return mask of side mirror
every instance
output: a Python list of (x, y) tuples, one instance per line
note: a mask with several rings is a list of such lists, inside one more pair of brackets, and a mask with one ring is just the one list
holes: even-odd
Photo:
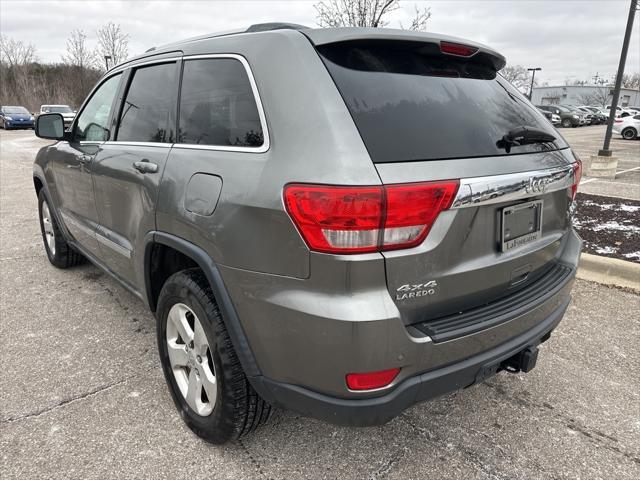
[(63, 115), (56, 113), (52, 113), (48, 114), (42, 114), (37, 117), (35, 128), (35, 134), (40, 138), (56, 140), (62, 140), (64, 137), (64, 124)]

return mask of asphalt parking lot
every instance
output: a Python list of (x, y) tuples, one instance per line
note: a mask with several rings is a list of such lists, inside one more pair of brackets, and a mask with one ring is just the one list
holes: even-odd
[[(613, 196), (635, 200), (640, 200), (640, 139), (629, 141), (623, 140), (620, 135), (613, 132), (611, 147), (619, 161), (615, 179), (584, 178), (579, 188), (579, 192), (598, 195)], [(575, 128), (560, 128), (560, 132), (583, 161), (587, 161), (591, 155), (595, 155), (602, 148), (606, 125)]]
[[(31, 166), (38, 147), (47, 143), (34, 138), (33, 132), (0, 132), (0, 478), (89, 478), (292, 479), (298, 478), (447, 479), (638, 479), (640, 474), (640, 295), (578, 280), (566, 318), (542, 349), (536, 370), (526, 375), (499, 374), (486, 383), (413, 408), (383, 427), (357, 429), (337, 427), (286, 412), (276, 412), (270, 423), (252, 436), (222, 448), (206, 444), (191, 433), (179, 418), (166, 388), (157, 357), (153, 317), (139, 301), (91, 264), (63, 271), (53, 268), (46, 259), (37, 221), (37, 204), (31, 177)], [(603, 126), (562, 131), (582, 156)], [(636, 141), (625, 159), (630, 168), (640, 163)], [(625, 181), (638, 183), (638, 176), (623, 177)]]

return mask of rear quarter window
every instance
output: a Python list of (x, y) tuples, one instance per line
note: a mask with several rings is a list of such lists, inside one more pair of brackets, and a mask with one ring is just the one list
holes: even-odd
[(553, 127), (519, 92), (487, 66), (474, 61), (441, 54), (422, 43), (393, 41), (377, 42), (347, 42), (319, 47), (319, 52), (350, 112), (373, 161), (377, 163), (506, 155), (505, 150), (497, 146), (497, 142), (510, 130), (523, 126), (534, 127), (556, 136), (556, 141), (542, 144), (532, 144), (511, 148), (510, 155), (563, 148), (567, 146)]
[(239, 60), (233, 58), (187, 59), (184, 64), (180, 98), (178, 143), (230, 147), (261, 147), (264, 142), (264, 135), (256, 102), (246, 70)]

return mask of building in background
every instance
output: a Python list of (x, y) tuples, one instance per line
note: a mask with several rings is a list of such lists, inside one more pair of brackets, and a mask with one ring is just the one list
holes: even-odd
[[(569, 86), (564, 85), (560, 86), (556, 86), (534, 87), (532, 95), (532, 104), (537, 105), (566, 104), (567, 105), (589, 105), (603, 107), (611, 104), (613, 90), (614, 86), (585, 86), (573, 85)], [(633, 89), (621, 88), (618, 105), (622, 107), (627, 107), (640, 108), (640, 90)]]

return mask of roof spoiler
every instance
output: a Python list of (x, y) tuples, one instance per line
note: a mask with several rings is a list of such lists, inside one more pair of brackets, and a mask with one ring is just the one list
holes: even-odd
[(344, 28), (329, 28), (300, 30), (307, 36), (314, 46), (318, 47), (336, 43), (363, 41), (398, 41), (438, 45), (442, 54), (451, 55), (461, 58), (467, 58), (477, 60), (489, 65), (496, 71), (502, 70), (506, 63), (505, 57), (489, 47), (478, 43), (459, 38), (436, 34), (394, 29), (378, 28), (357, 28), (348, 27)]

